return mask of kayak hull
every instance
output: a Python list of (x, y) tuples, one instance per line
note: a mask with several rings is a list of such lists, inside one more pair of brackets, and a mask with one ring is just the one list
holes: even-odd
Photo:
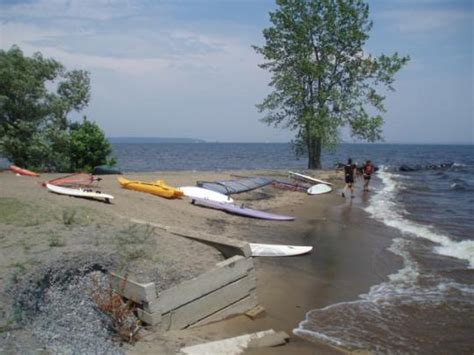
[(41, 176), (40, 175), (36, 173), (26, 169), (23, 169), (17, 166), (13, 165), (11, 165), (10, 168), (10, 170), (17, 174), (24, 176), (37, 177)]
[(118, 177), (118, 182), (123, 188), (136, 191), (143, 192), (170, 199), (174, 198), (178, 198), (183, 196), (183, 192), (176, 188), (169, 186), (163, 181), (159, 180), (153, 183), (144, 182), (140, 181), (132, 181), (122, 177)]

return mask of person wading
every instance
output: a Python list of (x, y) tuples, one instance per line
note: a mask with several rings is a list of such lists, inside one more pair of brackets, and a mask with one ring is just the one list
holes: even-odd
[(350, 158), (349, 158), (346, 165), (344, 166), (345, 182), (346, 184), (342, 193), (342, 197), (345, 197), (345, 193), (347, 188), (349, 188), (351, 192), (351, 198), (355, 197), (354, 196), (354, 191), (353, 186), (354, 180), (354, 176), (356, 169), (356, 165), (352, 163), (352, 159)]
[(363, 168), (364, 186), (364, 191), (369, 191), (369, 188), (368, 188), (372, 173), (375, 171), (374, 167), (370, 160), (367, 160), (367, 161)]

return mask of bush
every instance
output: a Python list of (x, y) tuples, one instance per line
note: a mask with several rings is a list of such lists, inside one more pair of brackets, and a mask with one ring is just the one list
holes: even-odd
[(99, 126), (95, 123), (88, 120), (84, 116), (83, 123), (71, 124), (70, 139), (69, 157), (71, 161), (71, 171), (91, 171), (95, 166), (107, 164), (110, 165), (115, 165), (115, 159), (108, 159), (109, 155), (111, 154), (112, 148)]

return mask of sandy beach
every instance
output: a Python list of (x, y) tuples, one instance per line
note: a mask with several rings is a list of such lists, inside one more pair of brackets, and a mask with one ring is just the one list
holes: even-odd
[[(393, 236), (382, 226), (368, 219), (358, 207), (366, 203), (363, 196), (350, 201), (341, 198), (336, 189), (330, 194), (315, 196), (268, 187), (233, 196), (236, 201), (252, 208), (295, 216), (296, 222), (275, 222), (245, 218), (206, 208), (193, 206), (188, 199), (169, 200), (143, 193), (121, 189), (114, 176), (103, 176), (98, 185), (102, 191), (114, 195), (112, 204), (58, 195), (49, 192), (39, 183), (62, 175), (46, 174), (38, 178), (19, 177), (4, 171), (0, 176), (0, 226), (1, 280), (0, 307), (1, 318), (0, 349), (7, 351), (29, 351), (41, 349), (54, 352), (61, 349), (61, 341), (45, 333), (42, 311), (34, 302), (17, 302), (35, 297), (42, 287), (32, 287), (56, 273), (94, 263), (106, 269), (122, 270), (141, 282), (155, 282), (160, 290), (197, 276), (213, 267), (223, 257), (217, 250), (204, 244), (168, 234), (162, 230), (139, 227), (130, 222), (135, 219), (230, 237), (250, 242), (313, 245), (313, 253), (304, 256), (285, 258), (255, 258), (258, 300), (266, 312), (256, 319), (240, 316), (202, 327), (164, 333), (145, 328), (140, 339), (135, 345), (109, 346), (118, 352), (139, 353), (176, 353), (180, 347), (271, 328), (287, 332), (290, 336), (290, 342), (284, 347), (250, 351), (263, 354), (311, 354), (316, 352), (337, 353), (337, 349), (303, 339), (291, 333), (309, 310), (355, 299), (398, 267), (398, 261), (385, 250)], [(231, 178), (236, 175), (285, 175), (280, 171), (236, 172), (167, 172), (126, 174), (127, 178), (148, 181), (163, 179), (173, 186), (194, 186), (197, 180), (208, 181)], [(318, 177), (342, 184), (339, 174), (333, 171), (318, 172)], [(71, 334), (83, 332), (80, 324), (66, 326), (65, 330)]]

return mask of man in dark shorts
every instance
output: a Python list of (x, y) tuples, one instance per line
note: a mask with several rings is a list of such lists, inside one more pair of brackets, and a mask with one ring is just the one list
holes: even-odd
[(354, 191), (353, 186), (354, 180), (354, 176), (356, 169), (356, 165), (352, 163), (352, 159), (350, 158), (349, 158), (347, 163), (344, 167), (345, 182), (346, 184), (344, 188), (342, 193), (342, 197), (345, 197), (345, 192), (348, 187), (351, 191), (351, 198), (355, 197), (354, 196)]
[(364, 186), (364, 191), (369, 191), (369, 190), (368, 186), (371, 178), (371, 176), (375, 169), (370, 160), (367, 160), (367, 161), (363, 168)]

